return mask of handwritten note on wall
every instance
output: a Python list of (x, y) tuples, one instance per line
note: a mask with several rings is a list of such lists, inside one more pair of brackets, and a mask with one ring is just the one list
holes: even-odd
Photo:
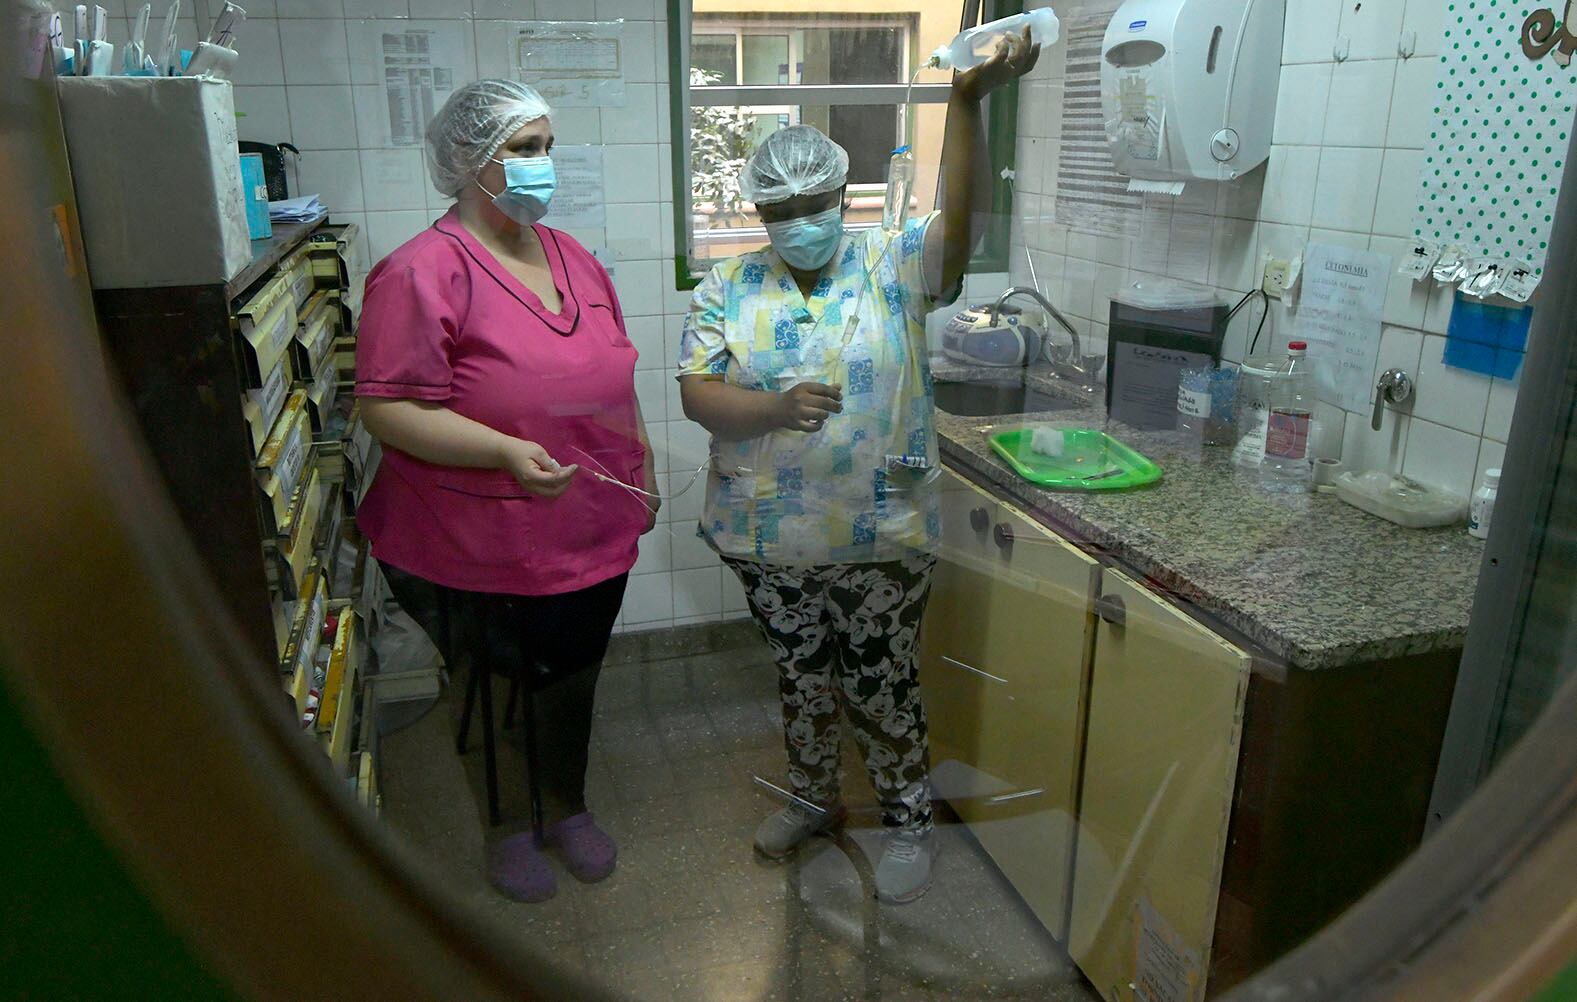
[(558, 145), (553, 148), (553, 159), (558, 186), (548, 212), (542, 220), (549, 225), (568, 229), (604, 227), (606, 196), (604, 186), (603, 147), (591, 145)]
[(1309, 356), (1314, 361), (1320, 398), (1350, 411), (1363, 411), (1372, 404), (1373, 382), (1381, 332), (1381, 317), (1392, 260), (1386, 255), (1321, 244), (1308, 245), (1302, 276), (1302, 291), (1297, 313), (1297, 335), (1309, 344)]

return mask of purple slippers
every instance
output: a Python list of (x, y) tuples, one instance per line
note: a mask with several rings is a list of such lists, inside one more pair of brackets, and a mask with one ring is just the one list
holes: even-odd
[(615, 843), (596, 823), (591, 812), (582, 812), (548, 827), (545, 834), (545, 842), (561, 849), (570, 872), (578, 880), (588, 883), (600, 881), (612, 873), (616, 865), (617, 849)]
[(546, 858), (536, 846), (533, 834), (527, 831), (505, 838), (494, 848), (490, 876), (494, 887), (513, 899), (530, 903), (546, 901), (554, 896), (557, 890), (556, 879)]

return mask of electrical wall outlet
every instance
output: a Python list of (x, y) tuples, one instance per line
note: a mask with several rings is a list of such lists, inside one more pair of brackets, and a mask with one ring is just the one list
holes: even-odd
[(1292, 278), (1291, 261), (1267, 256), (1264, 261), (1263, 275), (1261, 288), (1266, 296), (1281, 299), (1291, 283)]

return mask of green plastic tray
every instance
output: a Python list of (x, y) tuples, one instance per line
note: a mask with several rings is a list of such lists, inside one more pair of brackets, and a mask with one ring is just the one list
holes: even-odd
[(1062, 456), (1053, 458), (1034, 451), (1031, 447), (1034, 426), (1023, 426), (998, 432), (988, 437), (991, 447), (1023, 478), (1042, 487), (1065, 490), (1122, 490), (1146, 485), (1161, 479), (1163, 472), (1160, 466), (1130, 447), (1099, 430), (1084, 428), (1061, 428), (1064, 444)]

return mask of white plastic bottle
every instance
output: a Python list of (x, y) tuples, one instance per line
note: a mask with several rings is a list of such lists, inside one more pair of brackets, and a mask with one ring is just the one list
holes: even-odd
[(1014, 15), (968, 29), (960, 33), (947, 45), (939, 47), (934, 51), (927, 65), (934, 68), (967, 70), (988, 60), (995, 53), (999, 40), (1006, 34), (1021, 34), (1028, 25), (1032, 43), (1047, 46), (1054, 44), (1059, 36), (1059, 21), (1049, 6), (1038, 9)]
[(1498, 483), (1502, 472), (1499, 468), (1485, 469), (1482, 481), (1470, 500), (1468, 531), (1474, 537), (1484, 539), (1488, 537), (1498, 490)]
[(1269, 408), (1264, 457), (1260, 464), (1260, 481), (1267, 490), (1279, 493), (1307, 493), (1312, 487), (1312, 458), (1309, 453), (1316, 394), (1313, 370), (1308, 361), (1306, 341), (1293, 341), (1288, 346), (1288, 356), (1284, 376), (1272, 386)]

